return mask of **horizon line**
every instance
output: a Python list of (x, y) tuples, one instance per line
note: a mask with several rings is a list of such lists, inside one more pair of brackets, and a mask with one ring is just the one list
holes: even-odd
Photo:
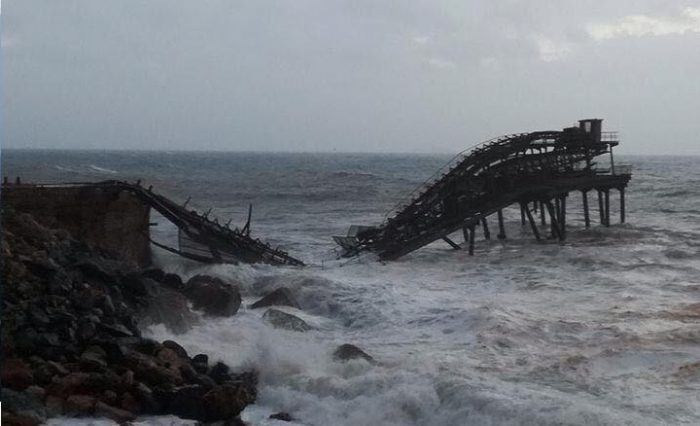
[[(121, 153), (132, 152), (155, 153), (211, 153), (266, 154), (320, 154), (375, 155), (455, 155), (454, 151), (354, 151), (341, 151), (337, 150), (329, 151), (315, 151), (267, 150), (234, 150), (212, 149), (149, 149), (127, 148), (56, 148), (34, 147), (0, 147), (0, 156), (3, 151), (45, 151), (68, 152), (108, 152)], [(614, 151), (618, 155), (661, 156), (665, 157), (682, 156), (700, 156), (700, 151), (695, 152), (661, 153), (645, 152), (633, 153), (624, 151)]]

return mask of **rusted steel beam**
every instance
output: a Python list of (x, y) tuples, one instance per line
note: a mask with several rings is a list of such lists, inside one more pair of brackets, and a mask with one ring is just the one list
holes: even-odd
[(445, 235), (442, 239), (449, 244), (452, 248), (456, 250), (460, 250), (461, 248), (461, 246), (456, 243), (446, 236)]

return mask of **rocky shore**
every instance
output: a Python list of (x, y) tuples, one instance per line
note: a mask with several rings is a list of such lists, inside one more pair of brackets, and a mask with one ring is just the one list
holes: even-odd
[(203, 354), (189, 354), (175, 341), (156, 342), (141, 336), (139, 326), (151, 323), (163, 323), (174, 331), (186, 331), (194, 316), (189, 306), (208, 315), (234, 315), (242, 302), (236, 286), (211, 277), (196, 276), (184, 284), (179, 276), (154, 269), (142, 270), (112, 254), (89, 246), (73, 238), (65, 231), (48, 229), (38, 223), (29, 215), (5, 209), (2, 213), (2, 379), (3, 425), (37, 425), (52, 417), (105, 417), (124, 424), (143, 414), (170, 414), (207, 423), (242, 424), (238, 414), (256, 399), (256, 372), (236, 370)]

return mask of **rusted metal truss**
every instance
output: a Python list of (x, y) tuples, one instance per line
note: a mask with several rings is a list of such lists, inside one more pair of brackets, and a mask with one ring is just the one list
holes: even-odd
[[(364, 251), (374, 251), (384, 260), (395, 259), (442, 238), (453, 247), (460, 247), (447, 237), (461, 228), (473, 254), (475, 226), (481, 225), (490, 239), (486, 217), (498, 213), (499, 238), (505, 238), (502, 209), (513, 204), (521, 204), (523, 223), (528, 218), (536, 238), (541, 239), (531, 211), (535, 207), (554, 207), (551, 200), (556, 200), (557, 210), (550, 212), (557, 227), (553, 235), (563, 240), (565, 233), (565, 200), (570, 191), (581, 191), (585, 194), (593, 188), (606, 195), (611, 188), (620, 190), (622, 195), (631, 175), (628, 168), (618, 167), (621, 173), (615, 173), (611, 147), (618, 145), (616, 133), (600, 133), (601, 120), (581, 120), (579, 127), (566, 128), (560, 131), (542, 131), (509, 135), (490, 140), (458, 155), (392, 210), (381, 225), (374, 227), (351, 227), (348, 235), (333, 238), (341, 247), (343, 256), (352, 256)], [(607, 153), (611, 154), (611, 171), (602, 171), (595, 168), (594, 158)], [(624, 197), (621, 215), (624, 221)], [(586, 214), (588, 224), (588, 208)]]
[(210, 210), (204, 214), (186, 208), (189, 200), (181, 205), (153, 191), (152, 187), (144, 188), (139, 181), (132, 183), (116, 180), (109, 180), (100, 182), (82, 182), (42, 185), (33, 185), (44, 187), (57, 187), (76, 186), (86, 188), (99, 188), (128, 191), (140, 199), (142, 203), (154, 209), (177, 227), (179, 248), (174, 248), (155, 241), (146, 235), (150, 242), (159, 247), (186, 258), (206, 263), (264, 263), (278, 265), (304, 266), (304, 263), (281, 250), (250, 236), (250, 223), (251, 209), (249, 208), (247, 222), (242, 229), (230, 228), (229, 223), (221, 225), (217, 219), (209, 219)]

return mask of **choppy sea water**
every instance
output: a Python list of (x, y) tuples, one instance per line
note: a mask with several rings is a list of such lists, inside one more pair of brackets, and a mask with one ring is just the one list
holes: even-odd
[[(607, 229), (596, 223), (595, 199), (590, 195), (594, 225), (589, 231), (583, 228), (580, 194), (570, 194), (567, 242), (536, 242), (527, 228), (521, 227), (518, 210), (506, 211), (508, 240), (477, 241), (475, 257), (438, 242), (394, 262), (381, 263), (369, 258), (335, 260), (331, 235), (344, 234), (350, 224), (379, 224), (387, 210), (448, 160), (447, 156), (316, 154), (6, 151), (2, 153), (2, 174), (40, 182), (138, 179), (178, 201), (192, 197), (191, 205), (240, 226), (245, 220), (248, 203), (253, 203), (253, 234), (284, 248), (310, 265), (304, 268), (239, 265), (200, 266), (157, 251), (155, 260), (163, 267), (187, 277), (203, 272), (239, 281), (245, 302), (236, 317), (221, 319), (202, 319), (186, 335), (173, 335), (160, 325), (146, 331), (152, 338), (180, 341), (191, 354), (203, 352), (237, 366), (255, 367), (261, 372), (258, 403), (245, 409), (242, 417), (253, 425), (283, 424), (266, 418), (273, 412), (287, 411), (303, 425), (584, 425), (628, 425), (700, 424), (700, 170), (700, 157), (629, 157), (616, 160), (634, 165), (634, 175), (627, 193), (627, 224), (614, 223)], [(305, 333), (273, 329), (260, 319), (264, 310), (249, 310), (244, 307), (271, 289), (284, 285), (293, 289), (303, 310), (286, 309), (313, 325), (315, 330)], [(357, 360), (342, 364), (332, 361), (331, 352), (341, 343), (355, 343), (376, 358), (378, 366)], [(175, 244), (175, 228), (155, 216), (154, 239)], [(143, 418), (143, 424), (180, 424), (176, 418)], [(613, 219), (618, 212), (616, 192), (611, 201)]]

